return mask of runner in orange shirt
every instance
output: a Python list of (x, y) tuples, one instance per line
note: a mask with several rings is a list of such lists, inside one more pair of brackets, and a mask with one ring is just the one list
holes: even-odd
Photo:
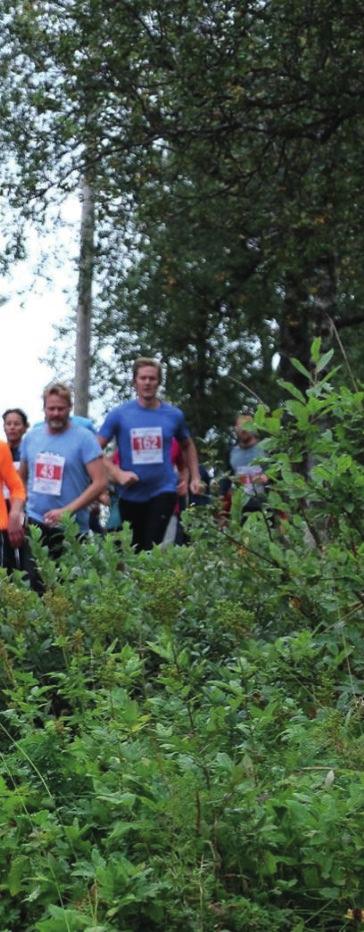
[[(23, 506), (25, 499), (25, 492), (23, 484), (13, 464), (12, 457), (9, 447), (5, 442), (0, 441), (0, 566), (4, 566), (5, 542), (6, 533), (11, 547), (17, 548), (21, 546), (24, 539), (23, 516)], [(5, 484), (10, 493), (10, 508), (8, 513), (8, 511), (3, 492), (3, 484)]]

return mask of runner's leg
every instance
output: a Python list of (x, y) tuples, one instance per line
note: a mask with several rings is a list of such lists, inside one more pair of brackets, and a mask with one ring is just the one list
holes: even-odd
[(149, 506), (145, 510), (145, 515), (142, 542), (142, 549), (146, 550), (150, 550), (154, 544), (161, 544), (169, 521), (175, 507), (177, 498), (175, 493), (166, 492), (151, 499), (145, 505)]
[[(29, 525), (40, 527), (42, 533), (41, 542), (43, 546), (47, 546), (50, 558), (56, 561), (60, 558), (63, 550), (64, 534), (59, 528), (48, 528), (31, 518), (27, 520)], [(24, 549), (24, 570), (29, 580), (31, 588), (39, 594), (37, 595), (43, 595), (45, 591), (45, 586), (37, 565), (32, 553), (29, 540), (29, 535), (27, 535), (25, 540)]]
[(132, 502), (122, 499), (120, 502), (120, 513), (122, 517), (123, 524), (126, 520), (131, 525), (132, 531), (132, 545), (136, 547), (136, 552), (140, 552), (140, 550), (145, 549), (143, 546), (143, 530), (146, 517), (146, 511), (148, 506), (148, 502)]

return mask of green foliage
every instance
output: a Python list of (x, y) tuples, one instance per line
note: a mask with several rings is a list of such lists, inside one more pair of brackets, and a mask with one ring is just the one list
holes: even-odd
[[(183, 932), (302, 931), (337, 932), (350, 927), (347, 910), (363, 907), (364, 756), (363, 707), (364, 668), (363, 607), (363, 394), (334, 390), (323, 374), (324, 358), (314, 344), (309, 389), (299, 398), (288, 384), (288, 399), (279, 410), (260, 409), (256, 418), (270, 457), (267, 514), (252, 515), (240, 525), (241, 494), (237, 492), (230, 526), (220, 531), (210, 510), (192, 509), (186, 518), (192, 545), (134, 555), (128, 530), (80, 546), (69, 521), (67, 550), (58, 568), (34, 543), (48, 589), (42, 600), (28, 590), (19, 573), (0, 576), (0, 826), (0, 929), (30, 932), (143, 932)], [(311, 467), (307, 475), (301, 468), (308, 455)]]
[(311, 337), (321, 335), (328, 345), (342, 326), (352, 333), (353, 371), (362, 373), (358, 328), (363, 325), (362, 237), (363, 187), (362, 183), (363, 77), (356, 64), (363, 58), (362, 10), (359, 1), (272, 0), (272, 3), (208, 0), (121, 3), (99, 0), (41, 0), (35, 4), (5, 0), (0, 11), (2, 93), (0, 131), (1, 189), (4, 205), (4, 264), (24, 253), (23, 224), (31, 217), (41, 223), (62, 197), (79, 188), (81, 176), (91, 180), (96, 208), (95, 292), (93, 330), (95, 353), (94, 378), (105, 392), (126, 390), (131, 358), (140, 352), (157, 354), (169, 365), (167, 393), (177, 403), (184, 401), (194, 432), (203, 437), (211, 426), (221, 432), (232, 422), (237, 409), (253, 397), (279, 398), (271, 360), (278, 351), (282, 376), (302, 390), (301, 374), (287, 364), (292, 355), (307, 369)]

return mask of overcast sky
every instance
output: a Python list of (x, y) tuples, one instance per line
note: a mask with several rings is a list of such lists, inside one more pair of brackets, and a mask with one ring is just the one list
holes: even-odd
[(26, 307), (21, 307), (18, 299), (14, 297), (0, 308), (1, 356), (1, 381), (0, 388), (1, 412), (10, 407), (19, 407), (25, 410), (31, 423), (42, 416), (41, 399), (42, 388), (53, 378), (52, 370), (44, 363), (40, 363), (40, 357), (45, 356), (53, 340), (52, 323), (56, 323), (66, 316), (67, 309), (63, 295), (55, 288), (46, 294), (31, 296), (26, 302)]
[[(28, 260), (13, 266), (11, 275), (0, 280), (0, 298), (7, 299), (0, 307), (1, 373), (0, 382), (0, 414), (9, 407), (21, 407), (27, 413), (30, 424), (42, 417), (41, 390), (56, 375), (41, 358), (46, 356), (55, 336), (54, 325), (64, 322), (76, 302), (76, 280), (75, 259), (78, 249), (78, 228), (79, 206), (77, 199), (71, 198), (62, 210), (62, 226), (58, 231), (42, 237), (30, 230), (28, 246)], [(4, 436), (0, 419), (0, 435)]]

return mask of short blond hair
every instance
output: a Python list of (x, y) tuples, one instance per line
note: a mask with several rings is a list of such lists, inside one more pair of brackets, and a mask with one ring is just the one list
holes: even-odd
[(258, 431), (254, 426), (254, 422), (253, 415), (249, 414), (241, 414), (237, 416), (235, 424), (235, 428), (238, 433), (244, 431), (250, 433), (255, 436), (258, 436)]
[(249, 422), (251, 423), (253, 419), (251, 414), (239, 414), (236, 419), (236, 426), (240, 429), (245, 429), (245, 427)]
[(59, 382), (48, 383), (43, 392), (43, 403), (45, 406), (48, 396), (52, 394), (56, 395), (67, 401), (68, 405), (72, 408), (72, 396), (70, 388), (65, 383)]
[(159, 361), (153, 358), (145, 357), (138, 357), (135, 361), (133, 365), (133, 381), (134, 381), (140, 369), (147, 366), (150, 366), (156, 369), (158, 373), (159, 385), (162, 380), (162, 369), (161, 365)]

